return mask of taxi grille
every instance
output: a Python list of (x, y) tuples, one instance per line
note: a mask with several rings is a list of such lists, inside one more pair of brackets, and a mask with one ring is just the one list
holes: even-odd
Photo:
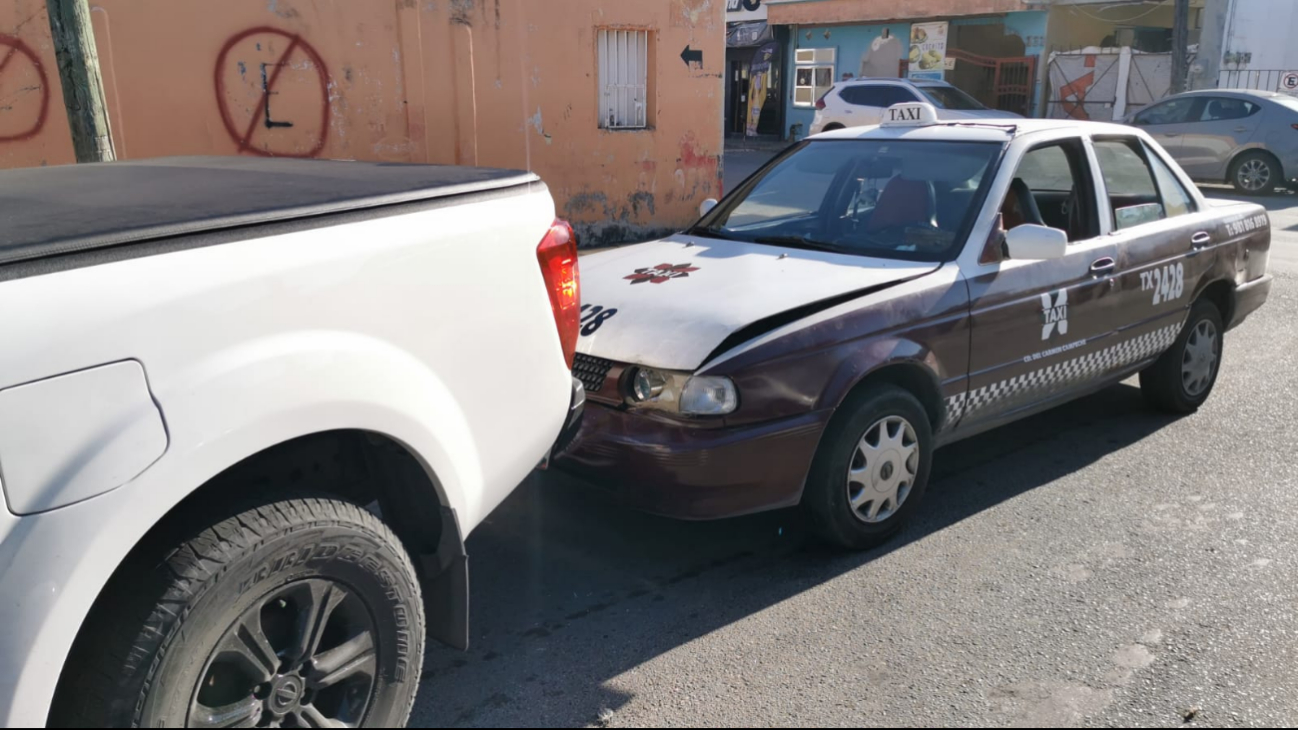
[(611, 361), (578, 353), (575, 357), (573, 373), (583, 384), (586, 391), (591, 392), (599, 392), (603, 387), (606, 378), (613, 365)]

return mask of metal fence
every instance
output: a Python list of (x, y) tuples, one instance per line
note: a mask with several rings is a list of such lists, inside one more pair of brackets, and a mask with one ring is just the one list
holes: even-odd
[(1298, 89), (1282, 88), (1282, 82), (1291, 72), (1287, 70), (1233, 69), (1220, 71), (1217, 88), (1224, 89), (1248, 89), (1268, 91), (1280, 91), (1292, 93)]

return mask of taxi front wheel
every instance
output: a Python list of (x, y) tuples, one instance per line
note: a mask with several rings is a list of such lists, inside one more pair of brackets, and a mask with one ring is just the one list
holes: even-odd
[(1164, 411), (1180, 414), (1194, 413), (1208, 399), (1215, 385), (1220, 369), (1224, 328), (1221, 313), (1212, 302), (1201, 300), (1194, 304), (1186, 324), (1173, 346), (1152, 365), (1140, 374), (1141, 390), (1152, 406)]
[(828, 428), (810, 472), (802, 504), (816, 533), (827, 542), (847, 549), (862, 550), (879, 545), (897, 533), (922, 501), (931, 468), (933, 445), (932, 429), (925, 409), (911, 393), (890, 384), (856, 393), (845, 402)]

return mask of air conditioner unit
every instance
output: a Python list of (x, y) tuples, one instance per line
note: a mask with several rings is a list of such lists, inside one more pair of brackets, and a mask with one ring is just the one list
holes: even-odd
[(836, 48), (809, 48), (795, 50), (795, 62), (799, 65), (823, 65), (834, 64), (836, 57)]

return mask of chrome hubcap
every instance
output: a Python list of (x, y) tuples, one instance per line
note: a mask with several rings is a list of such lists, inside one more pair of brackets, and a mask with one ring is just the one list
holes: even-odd
[(1219, 337), (1215, 325), (1207, 320), (1203, 320), (1194, 327), (1184, 349), (1182, 366), (1183, 386), (1187, 395), (1194, 397), (1201, 395), (1213, 381), (1219, 357)]
[(909, 495), (916, 479), (920, 457), (919, 444), (913, 427), (906, 419), (899, 416), (890, 416), (876, 422), (867, 429), (859, 442), (848, 469), (847, 480), (848, 501), (855, 516), (866, 523), (880, 523), (895, 515)]
[(1271, 172), (1269, 166), (1262, 160), (1254, 159), (1246, 162), (1240, 167), (1237, 176), (1241, 186), (1248, 190), (1253, 191), (1261, 190), (1269, 184), (1271, 179)]

